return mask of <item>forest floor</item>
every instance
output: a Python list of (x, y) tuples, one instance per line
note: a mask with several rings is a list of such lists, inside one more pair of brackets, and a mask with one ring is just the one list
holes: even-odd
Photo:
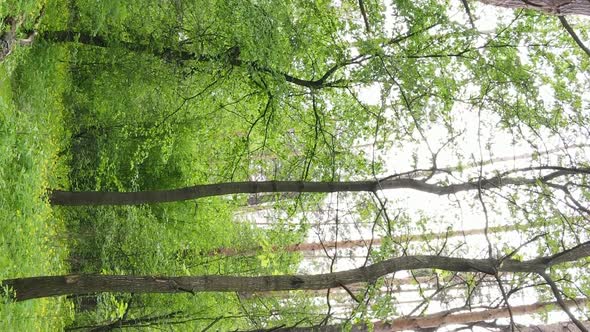
[[(68, 253), (64, 221), (59, 211), (50, 207), (45, 192), (50, 187), (67, 187), (67, 158), (57, 158), (67, 144), (63, 118), (63, 91), (68, 86), (67, 67), (61, 62), (68, 56), (66, 51), (58, 47), (42, 47), (26, 48), (17, 49), (0, 64), (0, 265), (0, 280), (19, 277), (62, 274), (68, 271), (66, 260)], [(43, 299), (18, 303), (0, 302), (0, 331), (52, 331), (61, 330), (72, 320), (73, 306), (66, 299)]]

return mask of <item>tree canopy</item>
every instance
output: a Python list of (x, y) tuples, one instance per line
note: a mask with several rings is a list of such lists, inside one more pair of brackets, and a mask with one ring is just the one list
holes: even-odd
[[(2, 24), (0, 63), (0, 160), (1, 234), (0, 277), (2, 281), (1, 329), (109, 331), (117, 328), (203, 330), (393, 330), (393, 326), (422, 327), (418, 321), (430, 319), (428, 329), (450, 324), (434, 318), (457, 312), (449, 321), (460, 326), (505, 329), (545, 323), (552, 309), (584, 331), (588, 322), (590, 185), (590, 130), (588, 1), (465, 1), (289, 0), (149, 1), (121, 2), (8, 0), (0, 5)], [(482, 308), (500, 320), (493, 326), (475, 313)], [(36, 323), (55, 311), (47, 327)], [(16, 303), (20, 300), (65, 295)]]

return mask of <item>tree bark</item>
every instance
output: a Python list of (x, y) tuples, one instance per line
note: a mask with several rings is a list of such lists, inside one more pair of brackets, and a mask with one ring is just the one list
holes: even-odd
[(515, 9), (531, 9), (543, 12), (548, 14), (561, 15), (590, 15), (590, 1), (586, 0), (479, 0), (480, 2), (491, 5)]
[(541, 177), (531, 178), (498, 176), (479, 180), (447, 185), (430, 184), (425, 181), (408, 178), (391, 178), (375, 181), (321, 182), (290, 181), (235, 182), (199, 185), (169, 190), (130, 192), (78, 192), (55, 190), (49, 190), (49, 200), (52, 205), (66, 205), (70, 206), (89, 205), (133, 205), (181, 201), (199, 198), (231, 194), (248, 193), (267, 193), (288, 192), (311, 193), (352, 192), (373, 192), (386, 189), (411, 189), (438, 195), (449, 195), (468, 190), (497, 188), (509, 185), (533, 185), (546, 182), (566, 175), (579, 174), (590, 174), (590, 169), (570, 169), (559, 167), (543, 167), (535, 169), (547, 169), (555, 171)]
[(193, 52), (185, 50), (181, 47), (177, 48), (169, 47), (158, 48), (145, 44), (135, 42), (121, 41), (109, 41), (102, 36), (89, 34), (84, 32), (64, 31), (46, 31), (41, 34), (42, 39), (58, 43), (77, 42), (81, 44), (103, 48), (118, 46), (133, 52), (138, 52), (152, 55), (172, 62), (195, 61), (200, 62), (223, 61), (234, 66), (249, 66), (259, 71), (271, 74), (277, 74), (283, 76), (287, 82), (300, 86), (315, 89), (332, 86), (335, 82), (327, 81), (336, 70), (349, 64), (347, 63), (336, 65), (328, 70), (320, 79), (314, 80), (303, 79), (265, 67), (256, 62), (247, 62), (240, 59), (239, 47), (235, 46), (223, 53), (215, 55), (197, 54)]
[[(382, 244), (383, 239), (377, 238), (370, 240), (366, 239), (350, 240), (331, 241), (307, 243), (301, 243), (285, 246), (276, 246), (272, 247), (272, 251), (291, 252), (308, 252), (338, 249), (348, 249), (364, 247), (368, 247), (369, 243), (374, 246), (378, 246)], [(440, 239), (463, 236), (482, 235), (486, 233), (486, 229), (471, 229), (467, 230), (450, 230), (446, 232), (395, 236), (390, 239), (390, 241), (397, 242), (424, 241), (431, 239)], [(261, 246), (256, 247), (241, 249), (224, 247), (216, 249), (210, 252), (209, 255), (216, 255), (216, 254), (228, 256), (247, 255), (253, 255), (262, 250)], [(510, 225), (494, 226), (488, 228), (487, 231), (489, 234), (501, 232), (507, 232), (516, 230), (524, 226)]]
[(94, 35), (82, 32), (69, 31), (45, 31), (40, 33), (40, 38), (51, 42), (62, 43), (76, 42), (81, 44), (103, 48), (119, 46), (130, 51), (150, 54), (164, 59), (168, 59), (178, 61), (186, 61), (190, 60), (205, 61), (219, 60), (221, 57), (214, 56), (198, 55), (194, 53), (185, 51), (181, 49), (165, 48), (160, 48), (154, 47), (148, 44), (143, 44), (134, 42), (120, 41), (109, 41), (101, 35)]
[(37, 298), (66, 295), (75, 295), (100, 292), (164, 293), (197, 292), (254, 292), (335, 288), (358, 282), (368, 282), (396, 271), (432, 268), (450, 271), (465, 272), (479, 272), (494, 275), (499, 272), (543, 273), (548, 268), (556, 264), (573, 261), (590, 256), (590, 241), (557, 254), (526, 261), (487, 259), (472, 259), (423, 255), (398, 257), (380, 262), (369, 266), (338, 272), (314, 275), (259, 276), (255, 277), (225, 276), (196, 276), (174, 277), (109, 275), (82, 275), (48, 276), (3, 280), (2, 284), (12, 289), (14, 293), (5, 294), (19, 301)]
[[(559, 323), (540, 325), (534, 325), (517, 328), (519, 332), (569, 332), (578, 330), (573, 322), (560, 322)], [(587, 321), (582, 324), (588, 329), (590, 329), (590, 322)], [(504, 329), (505, 332), (512, 330), (508, 327)], [(587, 301), (582, 302), (578, 301), (580, 305)]]
[[(371, 329), (365, 324), (357, 324), (350, 327), (351, 331), (362, 332), (374, 331), (375, 332), (386, 332), (408, 330), (428, 330), (440, 328), (449, 325), (457, 324), (461, 325), (509, 317), (510, 315), (508, 308), (486, 309), (485, 310), (459, 313), (455, 313), (447, 311), (423, 316), (406, 317), (396, 319), (386, 322), (380, 321), (373, 323), (373, 328)], [(557, 302), (541, 302), (528, 305), (511, 306), (512, 315), (530, 315), (542, 312), (548, 310), (556, 310), (557, 306)], [(323, 332), (342, 331), (345, 325), (330, 325), (326, 326), (283, 328), (272, 331), (311, 332)], [(569, 330), (551, 328), (564, 326), (562, 322), (544, 330), (535, 330), (536, 327), (528, 328), (519, 328), (518, 331), (576, 331), (575, 326), (571, 322), (564, 325), (574, 328)], [(590, 300), (586, 298), (565, 301), (567, 306), (571, 307), (578, 305), (582, 306), (589, 302)]]

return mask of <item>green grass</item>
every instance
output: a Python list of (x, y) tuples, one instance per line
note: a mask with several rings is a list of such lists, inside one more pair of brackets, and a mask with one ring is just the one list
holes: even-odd
[[(67, 136), (63, 128), (63, 110), (62, 95), (68, 84), (67, 69), (59, 60), (68, 57), (64, 49), (40, 45), (32, 49), (18, 49), (0, 64), (0, 280), (29, 276), (52, 275), (66, 273), (68, 268), (64, 262), (68, 252), (65, 242), (63, 218), (51, 208), (46, 199), (46, 187), (67, 187), (67, 165), (64, 157), (59, 155), (64, 148)], [(50, 298), (14, 303), (4, 300), (0, 303), (0, 331), (60, 331), (71, 319), (73, 310), (69, 301), (62, 298)]]

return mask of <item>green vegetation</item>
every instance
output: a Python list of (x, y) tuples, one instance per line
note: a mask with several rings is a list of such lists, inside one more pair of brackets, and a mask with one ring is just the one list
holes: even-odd
[[(387, 196), (378, 186), (367, 195), (288, 194), (280, 193), (208, 197), (193, 201), (118, 207), (51, 207), (47, 190), (120, 192), (170, 189), (209, 183), (264, 180), (339, 181), (385, 178), (411, 182), (416, 191), (462, 184), (467, 195), (444, 192), (482, 217), (488, 230), (515, 231), (516, 243), (495, 234), (488, 254), (524, 258), (552, 255), (588, 241), (588, 155), (588, 76), (590, 59), (560, 27), (557, 19), (520, 9), (499, 22), (493, 32), (473, 30), (454, 5), (438, 1), (394, 1), (393, 5), (372, 1), (346, 1), (248, 1), (236, 0), (103, 2), (50, 0), (44, 2), (11, 0), (0, 3), (0, 16), (16, 21), (16, 34), (10, 54), (0, 59), (0, 280), (47, 275), (82, 274), (171, 276), (227, 275), (246, 276), (298, 274), (306, 254), (293, 245), (308, 241), (312, 233), (324, 225), (335, 246), (355, 231), (373, 236), (358, 266), (410, 254), (487, 258), (488, 251), (469, 252), (468, 237), (449, 244), (444, 234), (462, 234), (457, 215), (432, 216), (427, 205), (414, 212), (398, 197)], [(334, 295), (345, 310), (324, 305), (331, 297), (298, 291), (276, 294), (209, 293), (159, 294), (110, 293), (40, 299), (15, 303), (5, 296), (0, 304), (0, 331), (109, 330), (128, 327), (156, 330), (163, 326), (180, 330), (246, 330), (356, 323), (402, 317), (401, 296), (382, 279), (343, 292), (351, 304)], [(549, 271), (569, 298), (587, 294), (590, 282), (585, 277), (584, 259)], [(492, 161), (507, 148), (532, 152), (524, 164), (506, 165)], [(459, 274), (441, 269), (416, 270), (414, 282), (427, 275), (440, 276), (440, 283), (454, 282)], [(514, 293), (541, 279), (528, 275), (503, 281)], [(469, 302), (484, 278), (466, 277), (464, 300)], [(260, 209), (255, 221), (270, 220), (267, 228), (248, 222), (239, 216)], [(417, 291), (424, 301), (412, 314), (424, 313), (432, 298), (421, 288)], [(528, 241), (539, 247), (534, 251), (515, 254)], [(329, 271), (336, 265), (336, 255), (359, 255), (334, 250)], [(17, 42), (37, 32), (31, 46)], [(539, 300), (551, 296), (548, 291), (538, 290)], [(4, 20), (3, 32), (13, 28)]]
[[(64, 113), (63, 94), (71, 85), (67, 66), (57, 60), (69, 57), (68, 53), (58, 47), (36, 47), (31, 50), (20, 50), (0, 65), (0, 180), (0, 213), (2, 222), (0, 226), (0, 274), (3, 279), (16, 276), (61, 274), (68, 271), (67, 258), (68, 254), (66, 222), (63, 213), (50, 207), (45, 197), (46, 187), (68, 187), (68, 161), (59, 156), (69, 144), (69, 136), (64, 125)], [(0, 330), (60, 330), (72, 320), (73, 308), (69, 301), (58, 299), (15, 304), (3, 302), (0, 307)]]
[[(244, 175), (240, 165), (233, 165), (232, 149), (240, 150), (248, 125), (224, 114), (190, 113), (179, 96), (194, 100), (193, 91), (207, 90), (217, 74), (184, 80), (175, 66), (149, 54), (131, 53), (124, 49), (94, 49), (40, 40), (32, 48), (18, 47), (2, 64), (2, 170), (2, 233), (2, 278), (70, 273), (172, 274), (177, 275), (206, 274), (264, 274), (293, 273), (298, 254), (272, 255), (272, 262), (263, 254), (249, 258), (218, 258), (213, 254), (220, 248), (237, 248), (255, 243), (291, 243), (301, 240), (301, 233), (281, 231), (286, 225), (265, 233), (233, 220), (232, 208), (246, 203), (244, 199), (233, 201), (222, 198), (153, 206), (94, 209), (52, 209), (46, 199), (46, 188), (101, 190), (122, 190), (168, 188), (195, 183), (205, 183)], [(125, 315), (125, 319), (171, 315), (170, 318), (186, 320), (197, 328), (206, 326), (219, 315), (238, 311), (251, 300), (239, 301), (235, 295), (188, 294), (179, 297), (112, 295), (82, 297), (78, 299), (43, 300), (14, 304), (4, 301), (1, 311), (2, 330), (60, 330), (74, 321), (76, 326), (107, 324)], [(136, 13), (118, 13), (119, 7), (96, 9), (93, 3), (67, 7), (58, 2), (48, 2), (41, 29), (62, 30), (77, 16), (83, 23), (114, 35), (124, 32), (108, 29), (139, 17)], [(4, 5), (4, 14), (33, 16), (38, 7), (28, 4)], [(203, 109), (221, 108), (220, 102), (229, 97), (206, 94), (199, 103)], [(239, 320), (218, 324), (220, 328), (240, 325)], [(238, 134), (232, 137), (225, 132), (228, 126)], [(275, 300), (269, 299), (268, 307), (280, 305)], [(128, 9), (144, 11), (139, 3)], [(225, 126), (206, 125), (214, 121)], [(154, 13), (163, 13), (155, 7)]]

